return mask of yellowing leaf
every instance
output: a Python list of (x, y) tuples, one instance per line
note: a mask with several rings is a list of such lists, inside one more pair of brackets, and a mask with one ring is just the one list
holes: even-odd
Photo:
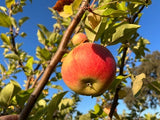
[(101, 17), (98, 15), (92, 14), (94, 13), (89, 13), (88, 15), (88, 19), (90, 26), (91, 24), (92, 29), (94, 29), (98, 26), (101, 21)]
[(133, 95), (137, 96), (142, 87), (143, 83), (143, 79), (147, 77), (146, 76), (144, 73), (140, 73), (142, 74), (136, 76), (134, 80), (133, 78), (133, 84), (132, 89)]
[(59, 13), (61, 17), (62, 17), (66, 18), (71, 16), (72, 14), (73, 16), (72, 4), (68, 5), (65, 5), (64, 7), (64, 11)]

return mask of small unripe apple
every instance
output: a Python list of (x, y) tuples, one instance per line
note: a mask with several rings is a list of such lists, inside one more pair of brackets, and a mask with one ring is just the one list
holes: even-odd
[(76, 34), (75, 34), (71, 40), (73, 44), (74, 45), (78, 45), (87, 41), (88, 41), (88, 39), (86, 35), (84, 33), (80, 32)]
[(66, 57), (63, 62), (61, 71), (63, 80), (69, 88), (79, 94), (83, 95), (87, 95), (96, 96), (100, 95), (105, 92), (113, 80), (114, 80), (116, 72), (116, 63), (113, 56), (112, 55), (108, 49), (100, 45), (92, 43), (82, 43), (74, 48)]

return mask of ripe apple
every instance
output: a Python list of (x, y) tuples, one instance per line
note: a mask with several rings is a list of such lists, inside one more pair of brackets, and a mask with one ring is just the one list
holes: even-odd
[(75, 34), (71, 40), (73, 44), (74, 45), (78, 45), (87, 41), (88, 41), (88, 39), (86, 35), (84, 33), (80, 32), (76, 34)]
[(74, 48), (66, 57), (63, 62), (61, 71), (63, 80), (69, 88), (79, 94), (84, 95), (89, 95), (96, 96), (100, 95), (106, 91), (110, 84), (114, 79), (116, 72), (116, 63), (113, 56), (112, 55), (108, 49), (98, 44), (92, 43), (82, 43)]

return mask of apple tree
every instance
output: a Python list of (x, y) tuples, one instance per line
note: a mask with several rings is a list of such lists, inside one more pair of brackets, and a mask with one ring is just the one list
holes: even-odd
[[(21, 28), (26, 21), (29, 21), (29, 17), (24, 15), (21, 19), (17, 17), (19, 12), (23, 12), (23, 8), (25, 7), (27, 2), (32, 3), (32, 0), (4, 0), (5, 5), (0, 7), (0, 27), (4, 28), (7, 32), (0, 33), (1, 43), (1, 49), (3, 49), (3, 56), (6, 61), (1, 61), (0, 68), (0, 115), (0, 119), (4, 120), (13, 118), (15, 120), (24, 120), (29, 119), (38, 120), (78, 119), (83, 120), (112, 118), (121, 119), (128, 117), (122, 115), (118, 115), (117, 111), (118, 99), (125, 99), (129, 90), (133, 98), (136, 98), (143, 93), (143, 80), (148, 78), (146, 73), (142, 71), (135, 73), (132, 68), (134, 68), (136, 63), (135, 61), (141, 61), (145, 57), (145, 53), (148, 52), (147, 46), (150, 42), (139, 34), (138, 30), (140, 27), (139, 22), (142, 15), (142, 11), (151, 4), (151, 0), (74, 0), (58, 0), (54, 6), (49, 9), (53, 18), (56, 21), (53, 25), (53, 30), (49, 31), (44, 25), (38, 23), (37, 39), (41, 44), (41, 46), (37, 46), (35, 56), (30, 55), (22, 49), (23, 43), (17, 42), (17, 40), (22, 39), (28, 34), (21, 30)], [(90, 110), (87, 114), (80, 113), (76, 107), (80, 99), (79, 95), (73, 91), (69, 93), (62, 86), (55, 84), (62, 79), (62, 77), (60, 69), (64, 59), (76, 46), (70, 41), (73, 35), (78, 33), (85, 33), (88, 39), (87, 42), (99, 44), (104, 47), (108, 47), (117, 46), (117, 57), (115, 57), (117, 66), (116, 71), (116, 77), (105, 92), (101, 95), (91, 97), (97, 97), (97, 104), (94, 106), (94, 110)], [(157, 84), (158, 81), (148, 82), (147, 89), (152, 88), (158, 95), (160, 87)], [(50, 96), (49, 89), (53, 89), (57, 89), (51, 98), (47, 98)], [(18, 81), (20, 74), (24, 74), (23, 84)], [(140, 104), (142, 102), (146, 99), (142, 97), (138, 99)], [(127, 84), (131, 82), (131, 89), (127, 89)], [(64, 96), (70, 93), (70, 97), (66, 97)], [(133, 115), (128, 116), (133, 120)], [(146, 117), (151, 116), (146, 113)]]

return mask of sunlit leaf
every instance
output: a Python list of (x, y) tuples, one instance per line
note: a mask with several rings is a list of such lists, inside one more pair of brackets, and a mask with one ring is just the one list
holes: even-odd
[(20, 85), (18, 85), (20, 84), (15, 81), (11, 80), (11, 82), (6, 85), (0, 92), (0, 104), (3, 106), (5, 106), (9, 104), (13, 96), (15, 96), (21, 89)]
[(3, 33), (0, 35), (0, 36), (2, 40), (5, 44), (10, 45), (10, 40), (8, 36), (7, 38), (7, 35)]
[(62, 86), (58, 85), (52, 85), (51, 88), (53, 88), (63, 91), (63, 90)]
[(15, 53), (9, 53), (5, 55), (5, 58), (17, 60), (19, 60), (18, 54), (17, 56)]
[(131, 2), (139, 4), (145, 4), (145, 1), (143, 0), (121, 0), (119, 1)]
[(126, 16), (127, 15), (126, 11), (121, 10), (117, 10), (110, 8), (106, 9), (103, 13), (104, 16), (111, 17), (119, 17)]
[(124, 76), (120, 75), (118, 76), (117, 76), (113, 82), (111, 84), (108, 89), (111, 90), (115, 90), (118, 85), (123, 81), (125, 82), (128, 77), (129, 76)]
[(58, 108), (60, 108), (58, 109), (62, 111), (64, 109), (68, 107), (70, 107), (74, 106), (75, 103), (73, 99), (67, 98), (65, 98), (61, 100), (61, 103), (60, 101)]
[(48, 40), (49, 38), (51, 34), (51, 33), (44, 25), (40, 24), (36, 25), (39, 27), (42, 32), (47, 38)]
[(73, 8), (72, 6), (73, 10), (77, 10), (79, 7), (82, 1), (83, 0), (74, 0), (73, 4), (72, 2), (73, 6), (72, 4)]
[(72, 14), (73, 16), (72, 4), (68, 5), (65, 5), (63, 9), (65, 10), (59, 13), (60, 15), (61, 16), (65, 18), (67, 18), (71, 16)]
[(12, 17), (10, 17), (11, 22), (14, 28), (17, 28), (17, 24), (16, 20)]
[(32, 70), (33, 70), (33, 65), (34, 59), (35, 58), (31, 57), (27, 60), (26, 67), (28, 68)]
[(124, 24), (123, 23), (121, 24), (117, 24), (113, 26), (110, 26), (105, 30), (103, 38), (106, 42), (108, 45), (113, 45), (121, 42), (122, 43), (127, 40), (129, 40), (134, 33), (135, 33), (140, 26), (141, 25), (131, 24), (126, 24), (128, 23)]
[(0, 6), (0, 10), (4, 12), (7, 12), (7, 8), (2, 6)]
[(97, 103), (94, 107), (94, 114), (100, 115), (104, 112), (103, 111), (100, 105), (98, 104)]
[(135, 79), (132, 79), (133, 84), (132, 89), (133, 95), (136, 96), (137, 96), (141, 89), (143, 85), (143, 79), (147, 77), (146, 76), (144, 73), (140, 73), (142, 74), (136, 76)]
[(20, 19), (18, 23), (19, 26), (23, 26), (21, 25), (29, 19), (29, 17), (28, 17), (24, 17)]
[(11, 21), (9, 16), (4, 13), (0, 12), (0, 26), (5, 27), (10, 27), (11, 25)]
[(85, 31), (87, 36), (89, 40), (93, 42), (93, 41), (97, 41), (103, 33), (107, 24), (107, 20), (104, 16), (101, 21), (96, 27), (97, 28), (93, 29), (90, 23), (88, 17), (85, 21)]
[(11, 8), (12, 5), (15, 4), (15, 0), (5, 0), (5, 1), (7, 8)]
[(47, 50), (44, 48), (42, 48), (38, 46), (36, 50), (36, 54), (39, 59), (44, 60), (50, 60), (51, 58), (51, 53)]
[(44, 46), (46, 41), (46, 40), (45, 36), (41, 30), (38, 30), (37, 33), (38, 38), (39, 42), (43, 44)]
[(0, 70), (3, 74), (6, 70), (5, 68), (1, 63), (0, 65)]

